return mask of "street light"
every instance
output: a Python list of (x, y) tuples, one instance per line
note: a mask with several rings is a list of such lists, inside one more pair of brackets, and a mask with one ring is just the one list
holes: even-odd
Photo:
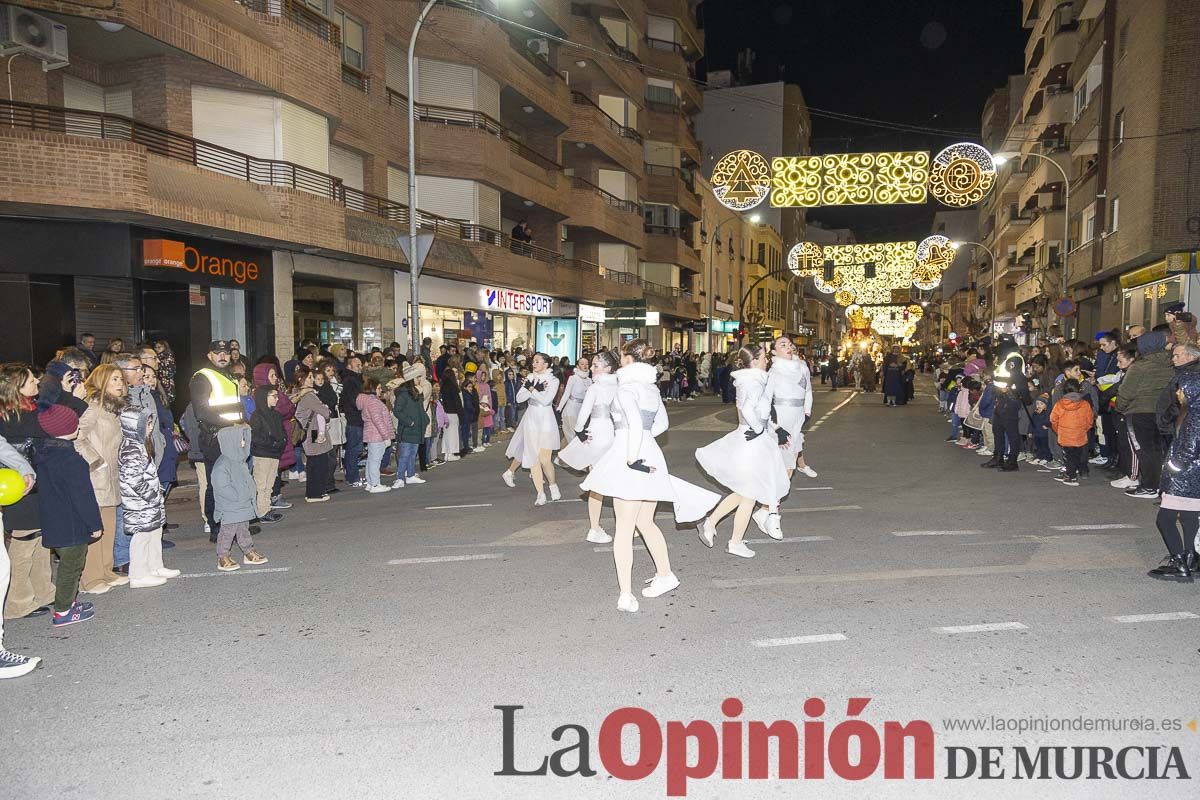
[[(711, 325), (714, 312), (714, 290), (713, 279), (715, 267), (715, 245), (720, 229), (730, 222), (743, 220), (742, 215), (735, 215), (718, 223), (709, 240), (710, 254), (708, 265), (707, 286), (708, 307), (707, 320), (709, 329), (708, 334), (710, 338), (708, 345), (713, 346), (712, 338)], [(762, 218), (760, 214), (754, 213), (745, 219), (752, 224), (758, 224)]]
[[(1069, 251), (1070, 205), (1069, 199), (1070, 195), (1069, 179), (1065, 170), (1059, 163), (1052, 158), (1043, 154), (1031, 151), (1025, 154), (1015, 151), (1007, 151), (1000, 153), (993, 154), (993, 162), (997, 165), (1002, 165), (1011, 159), (1027, 156), (1038, 158), (1051, 164), (1059, 173), (1062, 177), (1064, 190), (1064, 231), (1061, 258), (1061, 276), (1060, 285), (1062, 298), (1067, 296), (1067, 255)], [(1049, 331), (1052, 311), (1047, 312), (1047, 334)]]
[(995, 295), (996, 277), (998, 267), (995, 256), (991, 249), (982, 243), (973, 241), (953, 241), (950, 246), (957, 250), (964, 245), (970, 245), (979, 247), (985, 250), (991, 259), (991, 288), (989, 296), (990, 300), (990, 319), (989, 336), (995, 337), (995, 321), (996, 299)]

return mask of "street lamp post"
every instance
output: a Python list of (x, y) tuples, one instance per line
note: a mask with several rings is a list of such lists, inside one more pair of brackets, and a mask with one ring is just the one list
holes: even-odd
[(992, 250), (982, 243), (973, 241), (956, 241), (951, 244), (956, 250), (964, 245), (970, 245), (982, 248), (987, 253), (991, 260), (991, 287), (989, 295), (990, 317), (989, 336), (995, 337), (995, 318), (997, 301), (995, 296), (996, 278), (998, 267), (995, 256)]
[(437, 0), (427, 0), (414, 24), (407, 53), (407, 90), (408, 94), (407, 115), (408, 141), (408, 215), (409, 219), (408, 232), (409, 249), (408, 254), (410, 278), (410, 336), (412, 352), (420, 355), (419, 277), (422, 265), (418, 249), (418, 201), (415, 129), (415, 47), (418, 35), (425, 20)]
[[(1031, 151), (1025, 155), (1016, 151), (993, 154), (994, 163), (1001, 165), (1014, 158), (1029, 156), (1043, 160), (1049, 163), (1058, 171), (1062, 178), (1064, 190), (1064, 227), (1062, 244), (1061, 261), (1060, 296), (1065, 297), (1067, 293), (1067, 256), (1069, 251), (1070, 205), (1070, 188), (1068, 175), (1063, 167), (1052, 158), (1043, 154)], [(1048, 309), (1047, 316), (1047, 334), (1051, 323), (1053, 311)]]
[[(714, 290), (713, 279), (715, 272), (715, 245), (720, 229), (730, 222), (739, 221), (743, 219), (740, 215), (735, 215), (718, 223), (711, 236), (709, 242), (710, 256), (708, 266), (707, 285), (708, 311), (706, 319), (710, 340), (709, 345), (713, 345), (711, 326), (714, 310)], [(760, 215), (754, 214), (747, 219), (752, 224), (757, 224), (761, 219)]]

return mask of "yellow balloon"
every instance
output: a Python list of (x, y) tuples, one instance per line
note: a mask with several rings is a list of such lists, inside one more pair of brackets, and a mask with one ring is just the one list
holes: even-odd
[(24, 496), (25, 490), (25, 483), (23, 477), (15, 470), (6, 468), (0, 470), (0, 506), (6, 506), (14, 504)]

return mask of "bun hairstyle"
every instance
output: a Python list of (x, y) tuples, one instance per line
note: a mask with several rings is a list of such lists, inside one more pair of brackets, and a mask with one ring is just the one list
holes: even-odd
[(754, 360), (762, 354), (763, 350), (763, 345), (748, 345), (741, 348), (738, 353), (736, 359), (736, 363), (737, 367), (742, 369), (749, 368)]
[(641, 339), (636, 339), (625, 344), (623, 348), (623, 353), (633, 358), (635, 362), (648, 362), (652, 360), (656, 354), (654, 349), (650, 345), (647, 340)]
[(620, 366), (620, 359), (614, 351), (607, 350), (594, 355), (594, 362), (601, 362), (608, 367), (609, 372), (615, 372)]

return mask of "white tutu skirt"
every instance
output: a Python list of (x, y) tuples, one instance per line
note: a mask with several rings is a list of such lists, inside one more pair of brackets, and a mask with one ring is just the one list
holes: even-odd
[(559, 460), (573, 470), (584, 471), (593, 466), (612, 446), (614, 439), (614, 430), (610, 419), (604, 423), (589, 422), (588, 429), (591, 439), (585, 442), (576, 438), (572, 425), (568, 430), (564, 414), (564, 426), (569, 438), (568, 444), (559, 453)]
[(719, 495), (669, 474), (661, 449), (648, 432), (644, 433), (639, 454), (645, 465), (656, 468), (654, 473), (647, 473), (630, 469), (626, 463), (628, 430), (617, 430), (612, 444), (592, 467), (591, 471), (581, 484), (582, 490), (595, 492), (603, 496), (626, 500), (672, 502), (676, 521), (680, 523), (694, 522), (705, 516), (721, 499)]
[[(802, 412), (797, 414), (779, 414), (778, 426), (789, 432), (790, 436), (789, 444), (781, 450), (787, 469), (794, 469), (799, 456), (803, 451), (804, 437), (801, 431), (804, 421), (804, 415)], [(771, 435), (774, 431), (768, 431), (767, 435)]]
[(506, 449), (505, 453), (508, 458), (519, 460), (522, 468), (529, 469), (537, 462), (540, 450), (557, 450), (561, 445), (560, 433), (553, 409), (549, 406), (529, 406), (526, 411)]
[(696, 459), (707, 474), (732, 492), (769, 506), (776, 504), (790, 489), (784, 452), (772, 429), (749, 441), (745, 439), (746, 425), (741, 425), (735, 430), (712, 443), (695, 451)]

